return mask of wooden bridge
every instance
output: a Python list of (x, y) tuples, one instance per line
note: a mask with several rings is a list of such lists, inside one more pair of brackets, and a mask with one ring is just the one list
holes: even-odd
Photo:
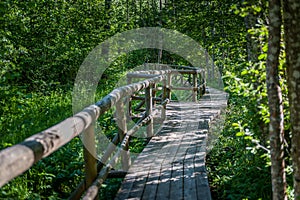
[[(211, 199), (205, 166), (206, 144), (211, 122), (215, 121), (226, 106), (227, 102), (226, 94), (219, 90), (206, 87), (204, 70), (197, 68), (185, 67), (176, 69), (153, 70), (133, 72), (127, 74), (128, 85), (116, 89), (101, 100), (73, 116), (42, 132), (27, 138), (24, 142), (5, 149), (0, 152), (0, 187), (30, 168), (34, 163), (50, 154), (80, 134), (84, 142), (85, 178), (71, 195), (70, 199), (96, 199), (101, 185), (110, 174), (123, 174), (127, 172), (116, 199)], [(105, 151), (100, 157), (97, 153), (95, 137), (95, 123), (97, 119), (112, 107), (116, 107), (116, 121), (119, 130)], [(129, 142), (132, 137), (137, 137), (136, 133), (144, 127), (146, 134), (150, 142), (132, 163), (129, 148)], [(117, 165), (121, 165), (122, 171), (113, 170)], [(134, 125), (128, 125), (130, 120)]]

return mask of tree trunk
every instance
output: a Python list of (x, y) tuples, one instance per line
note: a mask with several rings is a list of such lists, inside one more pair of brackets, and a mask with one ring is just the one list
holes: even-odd
[[(104, 27), (108, 33), (110, 30), (110, 21), (109, 23), (110, 17), (110, 12), (111, 4), (111, 0), (105, 0), (105, 17), (106, 25), (105, 23)], [(102, 45), (102, 55), (107, 56), (108, 56), (109, 52), (109, 46), (107, 42), (105, 45)]]
[(269, 28), (268, 51), (267, 61), (266, 65), (267, 77), (267, 87), (269, 107), (270, 115), (269, 134), (270, 138), (271, 158), (271, 170), (272, 184), (273, 200), (278, 200), (287, 199), (286, 190), (286, 184), (284, 154), (284, 137), (283, 114), (282, 95), (279, 80), (278, 68), (279, 64), (280, 43), (281, 33), (281, 24), (282, 20), (281, 15), (281, 5), (280, 0), (269, 0), (269, 15), (270, 21)]
[(294, 193), (295, 199), (300, 199), (300, 0), (287, 0), (283, 1), (284, 15), (285, 42), (286, 44), (286, 60), (287, 64), (288, 84), (289, 99), (290, 109), (290, 116), (292, 136), (292, 150), (294, 187)]

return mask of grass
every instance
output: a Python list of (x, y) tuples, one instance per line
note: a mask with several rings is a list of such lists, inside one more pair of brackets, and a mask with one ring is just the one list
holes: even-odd
[[(18, 143), (30, 136), (54, 125), (66, 118), (72, 116), (72, 90), (65, 91), (58, 89), (55, 91), (37, 92), (27, 93), (26, 90), (19, 87), (2, 88), (6, 93), (9, 88), (7, 95), (2, 97), (0, 103), (1, 107), (0, 110), (3, 114), (0, 118), (0, 150)], [(11, 199), (15, 198), (22, 199), (66, 199), (84, 177), (84, 163), (82, 142), (78, 136), (70, 142), (46, 158), (42, 159), (26, 172), (11, 181), (0, 189), (0, 199)], [(112, 114), (113, 110), (110, 111), (101, 116), (98, 122), (104, 134), (111, 139), (117, 130)], [(102, 199), (111, 199), (118, 189), (122, 179), (108, 179), (103, 185), (99, 197)], [(108, 82), (102, 79), (99, 85), (101, 85), (96, 94), (96, 98), (100, 99), (114, 89), (114, 82)], [(142, 140), (130, 141), (134, 145), (130, 148), (135, 152), (139, 152), (145, 144)], [(111, 80), (117, 81), (123, 74), (119, 73), (119, 77), (115, 77)]]
[[(83, 166), (82, 149), (80, 138), (76, 138), (68, 144), (48, 157), (38, 162), (30, 169), (22, 175), (16, 178), (0, 189), (0, 198), (8, 198), (17, 197), (21, 199), (32, 199), (50, 197), (57, 198), (59, 197), (64, 198), (77, 184), (81, 180), (83, 176), (82, 170)], [(66, 92), (58, 90), (45, 95), (41, 93), (32, 93), (28, 94), (19, 92), (4, 102), (5, 107), (1, 107), (5, 115), (1, 117), (1, 125), (0, 130), (2, 134), (0, 137), (0, 149), (7, 147), (20, 142), (31, 135), (41, 131), (72, 115), (71, 102), (71, 92)]]
[(213, 199), (271, 199), (272, 195), (271, 184), (271, 178), (269, 160), (268, 154), (263, 150), (254, 148), (251, 140), (236, 136), (237, 130), (232, 127), (232, 123), (237, 121), (241, 116), (240, 109), (233, 105), (229, 104), (229, 110), (226, 114), (225, 124), (223, 130), (219, 135), (212, 149), (207, 156), (207, 166), (209, 182), (211, 189)]

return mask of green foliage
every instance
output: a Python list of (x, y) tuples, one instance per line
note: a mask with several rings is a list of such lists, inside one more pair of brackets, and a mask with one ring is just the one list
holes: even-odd
[[(246, 52), (241, 54), (237, 52), (243, 52), (244, 46), (239, 42), (237, 48), (232, 51), (237, 53), (232, 59), (225, 59), (224, 65), (226, 70), (223, 76), (226, 87), (226, 91), (230, 94), (229, 103), (229, 110), (227, 114), (226, 125), (215, 148), (210, 153), (208, 164), (211, 176), (211, 184), (213, 187), (213, 194), (217, 195), (215, 199), (271, 199), (271, 194), (270, 159), (268, 133), (269, 113), (266, 86), (266, 74), (265, 70), (266, 58), (268, 47), (267, 41), (268, 33), (268, 28), (264, 21), (266, 2), (260, 2), (259, 7), (252, 5), (250, 1), (240, 5), (233, 5), (232, 8), (236, 14), (247, 18), (250, 13), (257, 17), (257, 23), (246, 32), (240, 35), (245, 38), (248, 35), (257, 50), (256, 52), (250, 52), (255, 56), (250, 59)], [(289, 154), (290, 132), (289, 127), (287, 91), (286, 80), (284, 47), (282, 42), (282, 50), (280, 56), (280, 64), (279, 68), (280, 80), (283, 95), (283, 99), (285, 119), (286, 140), (288, 144), (286, 154), (286, 159), (287, 169), (291, 169)], [(288, 190), (290, 196), (291, 194), (291, 171), (287, 170)], [(229, 171), (228, 166), (232, 166)]]
[[(270, 176), (270, 161), (268, 150), (267, 130), (269, 118), (265, 80), (266, 80), (265, 69), (268, 31), (265, 21), (267, 2), (263, 0), (257, 2), (232, 0), (212, 1), (186, 1), (174, 0), (163, 6), (161, 12), (156, 1), (112, 1), (110, 6), (105, 5), (105, 0), (77, 1), (53, 0), (17, 1), (4, 0), (0, 2), (0, 114), (0, 133), (0, 149), (10, 146), (23, 140), (31, 135), (47, 128), (72, 115), (71, 102), (71, 91), (77, 71), (84, 59), (93, 48), (106, 39), (117, 33), (139, 27), (158, 26), (177, 30), (195, 39), (209, 52), (223, 76), (226, 89), (230, 96), (225, 129), (208, 157), (209, 177), (214, 199), (271, 199)], [(32, 199), (47, 198), (51, 199), (66, 198), (83, 177), (83, 162), (81, 141), (77, 138), (47, 158), (39, 162), (27, 172), (0, 189), (0, 198), (9, 198)], [(104, 72), (97, 89), (96, 100), (100, 99), (117, 86), (119, 79), (124, 79), (125, 72), (139, 65), (158, 61), (158, 49), (143, 49), (134, 51), (120, 57)], [(280, 57), (280, 81), (283, 90), (286, 138), (288, 145), (290, 140), (285, 64), (285, 55), (282, 50)], [(104, 133), (111, 138), (118, 132), (112, 115), (115, 110), (111, 110), (99, 119), (98, 123)], [(105, 181), (100, 199), (112, 198), (120, 183), (119, 179)], [(160, 63), (186, 65), (190, 65), (180, 57), (164, 50)], [(144, 139), (132, 138), (130, 151), (139, 153), (146, 143)], [(249, 61), (248, 48), (250, 39), (256, 44), (258, 51), (254, 60)], [(252, 28), (246, 29), (244, 22), (250, 14), (258, 19)], [(292, 173), (287, 151), (288, 177)], [(287, 179), (291, 190), (291, 180)]]
[(55, 124), (59, 121), (64, 119), (72, 114), (71, 105), (71, 93), (66, 93), (60, 90), (56, 91), (49, 91), (47, 96), (40, 92), (34, 93), (26, 93), (26, 91), (19, 88), (12, 88), (12, 90), (4, 92), (4, 96), (6, 93), (7, 95), (6, 99), (5, 96), (1, 101), (1, 110), (4, 115), (1, 115), (0, 126), (0, 131), (7, 134), (2, 134), (0, 137), (2, 141), (6, 141), (6, 143), (13, 144), (20, 142), (34, 133), (39, 132)]
[(67, 198), (69, 195), (76, 187), (83, 178), (83, 163), (82, 148), (81, 143), (77, 137), (73, 141), (50, 156), (40, 161), (31, 168), (27, 172), (11, 181), (0, 189), (0, 198), (6, 198), (17, 197), (20, 199), (31, 199), (50, 198), (54, 199), (61, 198)]
[(122, 181), (122, 179), (118, 178), (110, 178), (112, 179), (107, 179), (103, 184), (100, 190), (99, 195), (99, 199), (101, 200), (114, 199), (115, 195), (118, 191)]
[(233, 105), (231, 103), (226, 116), (226, 122), (223, 131), (214, 147), (207, 157), (207, 167), (209, 174), (210, 185), (212, 192), (213, 199), (271, 199), (271, 183), (270, 164), (270, 159), (266, 148), (253, 139), (254, 136), (247, 127), (249, 127), (249, 124), (241, 124), (240, 120), (244, 117), (243, 112), (239, 106)]

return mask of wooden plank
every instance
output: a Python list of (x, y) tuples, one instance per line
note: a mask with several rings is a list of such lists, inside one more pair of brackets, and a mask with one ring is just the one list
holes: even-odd
[(172, 164), (172, 169), (170, 193), (170, 199), (183, 199), (184, 197), (184, 158), (186, 154), (186, 152), (190, 144), (191, 140), (191, 139), (187, 133), (186, 135), (186, 131), (192, 129), (193, 125), (194, 124), (187, 124), (186, 128), (185, 126), (185, 131), (183, 131), (184, 136), (181, 142), (181, 144), (177, 151), (173, 161)]
[[(160, 136), (159, 145), (161, 148), (152, 153), (152, 156), (155, 157), (154, 162), (153, 162), (150, 170), (149, 173), (146, 185), (144, 191), (143, 195), (143, 199), (154, 199), (157, 195), (158, 186), (160, 181), (161, 171), (162, 167), (165, 162), (167, 163), (170, 162), (170, 158), (172, 157), (172, 153), (170, 156), (170, 151), (173, 145), (174, 141), (178, 141), (178, 137), (174, 138), (174, 136), (164, 135), (165, 136)], [(158, 144), (153, 144), (156, 145)]]
[[(126, 190), (129, 194), (120, 199), (211, 199), (205, 166), (206, 141), (208, 128), (208, 123), (214, 119), (219, 113), (218, 101), (210, 104), (211, 108), (202, 108), (202, 104), (190, 103), (172, 103), (167, 105), (167, 120), (163, 125), (158, 136), (153, 137), (145, 149), (139, 156), (136, 163), (132, 166), (135, 172), (128, 176), (130, 182), (131, 188)], [(212, 100), (208, 98), (206, 101), (202, 102), (204, 105)], [(124, 194), (125, 189), (130, 187), (122, 186)], [(125, 179), (124, 184), (127, 184)]]
[(204, 135), (202, 139), (203, 140), (201, 145), (197, 145), (197, 150), (194, 159), (194, 167), (196, 182), (196, 190), (198, 198), (198, 199), (211, 200), (211, 196), (210, 187), (209, 188), (207, 173), (205, 167), (205, 163), (206, 149), (202, 147), (204, 147), (206, 146), (207, 138), (207, 131), (209, 131), (205, 129), (201, 131), (200, 134)]
[(175, 141), (175, 142), (169, 144), (169, 155), (170, 159), (163, 162), (161, 166), (159, 183), (157, 189), (157, 194), (156, 198), (159, 199), (166, 199), (164, 200), (170, 199), (171, 184), (172, 172), (172, 164), (174, 161), (175, 156), (180, 146), (183, 137), (181, 134)]
[(147, 148), (144, 155), (139, 157), (140, 158), (135, 161), (137, 164), (132, 168), (131, 168), (130, 172), (135, 174), (135, 180), (132, 185), (132, 187), (128, 195), (128, 198), (142, 198), (142, 196), (144, 192), (145, 185), (147, 181), (149, 174), (149, 172), (156, 158), (155, 156), (152, 156), (151, 152), (156, 151), (154, 150), (158, 150), (162, 147), (160, 145), (156, 145), (154, 146), (150, 145), (151, 148)]
[(171, 183), (170, 188), (170, 199), (183, 199), (183, 161), (178, 161), (178, 158), (177, 161), (172, 163)]
[(160, 152), (160, 156), (156, 158), (152, 164), (148, 174), (147, 180), (143, 193), (143, 199), (155, 199), (157, 188), (157, 186), (159, 182), (159, 178), (160, 174), (161, 164), (163, 161), (165, 155), (164, 152)]
[(140, 197), (142, 196), (144, 185), (147, 179), (148, 175), (148, 171), (150, 170), (152, 162), (156, 158), (152, 157), (148, 157), (146, 153), (153, 151), (153, 149), (158, 148), (160, 147), (156, 146), (153, 146), (153, 144), (148, 144), (143, 151), (146, 154), (140, 154), (140, 156), (134, 160), (133, 164), (130, 168), (128, 173), (123, 181), (122, 185), (115, 199), (126, 199), (134, 197), (132, 196)]
[(180, 199), (184, 198), (184, 159), (186, 152), (187, 149), (191, 140), (188, 136), (185, 131), (191, 128), (187, 127), (184, 127), (184, 130), (186, 130), (181, 132), (184, 134), (184, 135), (182, 139), (181, 144), (177, 151), (173, 161), (172, 164), (172, 177), (170, 198), (172, 199), (176, 198), (176, 197)]
[(187, 199), (197, 199), (196, 186), (195, 178), (194, 163), (194, 156), (196, 152), (196, 146), (192, 146), (194, 145), (193, 141), (192, 141), (186, 153), (184, 160), (184, 198)]

